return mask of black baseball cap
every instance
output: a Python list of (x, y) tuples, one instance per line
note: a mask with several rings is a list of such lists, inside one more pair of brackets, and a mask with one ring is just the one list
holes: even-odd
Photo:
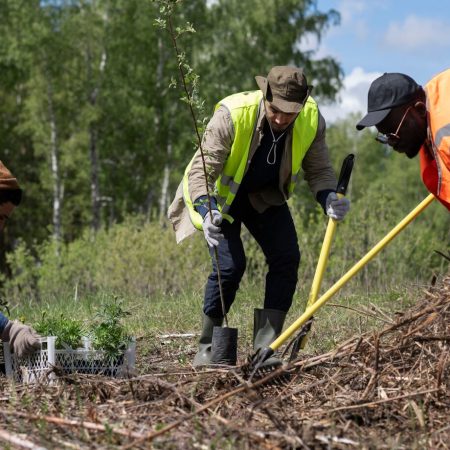
[(408, 103), (416, 98), (416, 94), (422, 89), (412, 78), (407, 75), (400, 73), (384, 73), (382, 76), (374, 80), (371, 85), (368, 94), (368, 114), (360, 120), (356, 126), (358, 130), (378, 124), (390, 113), (391, 109)]

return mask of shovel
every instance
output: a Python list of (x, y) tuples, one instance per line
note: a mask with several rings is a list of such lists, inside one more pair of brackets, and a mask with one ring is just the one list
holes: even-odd
[[(306, 307), (306, 309), (315, 303), (318, 297), (324, 274), (328, 261), (331, 245), (335, 234), (338, 221), (334, 219), (330, 218), (327, 227), (311, 288)], [(343, 161), (336, 190), (338, 197), (341, 198), (345, 196), (347, 190), (354, 164), (354, 154), (349, 154)], [(302, 329), (297, 336), (286, 348), (282, 356), (288, 351), (290, 346), (292, 346), (290, 360), (291, 362), (296, 356), (299, 350), (305, 347), (312, 324), (314, 318), (312, 317), (304, 324)]]
[(273, 355), (273, 353), (310, 319), (314, 314), (318, 310), (372, 259), (395, 237), (410, 223), (428, 206), (432, 203), (435, 198), (434, 194), (430, 194), (400, 222), (345, 274), (323, 295), (305, 310), (305, 312), (268, 347), (262, 349), (252, 357), (253, 370), (250, 379), (256, 373), (263, 362)]

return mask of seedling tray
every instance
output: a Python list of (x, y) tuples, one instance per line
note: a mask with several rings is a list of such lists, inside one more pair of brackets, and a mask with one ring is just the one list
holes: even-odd
[(40, 337), (41, 349), (29, 355), (19, 358), (10, 352), (9, 343), (4, 342), (3, 347), (6, 376), (20, 383), (28, 383), (43, 382), (54, 379), (58, 375), (79, 373), (84, 374), (93, 374), (114, 377), (124, 376), (134, 369), (135, 361), (135, 340), (131, 341), (127, 349), (117, 357), (107, 357), (103, 351), (93, 349), (89, 338), (83, 338), (83, 348), (73, 349), (55, 349), (56, 336)]

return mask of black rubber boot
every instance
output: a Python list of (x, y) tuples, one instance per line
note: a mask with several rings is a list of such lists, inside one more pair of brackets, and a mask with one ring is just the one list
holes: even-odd
[(211, 351), (213, 330), (214, 326), (222, 326), (223, 321), (223, 317), (219, 318), (212, 318), (203, 313), (202, 326), (202, 330), (201, 335), (199, 341), (199, 349), (196, 355), (195, 355), (193, 364), (195, 368), (196, 367), (210, 365), (211, 363)]
[[(285, 311), (269, 309), (254, 309), (254, 316), (253, 345), (255, 351), (261, 348), (267, 347), (274, 342), (277, 337), (281, 334), (285, 319), (287, 314)], [(284, 363), (282, 360), (274, 356), (272, 356), (263, 363), (260, 367), (275, 366), (280, 366)]]

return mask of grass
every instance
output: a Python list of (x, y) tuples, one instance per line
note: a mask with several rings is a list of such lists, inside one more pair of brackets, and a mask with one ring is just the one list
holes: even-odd
[[(140, 341), (139, 354), (150, 355), (163, 346), (165, 354), (170, 357), (172, 349), (182, 365), (190, 362), (200, 330), (203, 292), (199, 291), (180, 295), (156, 295), (148, 298), (138, 297), (124, 298), (124, 306), (131, 314), (123, 319), (128, 331)], [(315, 321), (305, 351), (309, 353), (325, 352), (335, 348), (337, 344), (354, 335), (381, 328), (395, 316), (395, 312), (404, 309), (413, 303), (419, 297), (421, 290), (416, 288), (396, 287), (387, 288), (382, 292), (373, 292), (357, 287), (347, 288), (335, 296), (315, 314)], [(70, 297), (46, 300), (38, 304), (31, 302), (11, 308), (12, 318), (16, 317), (29, 324), (35, 323), (41, 316), (43, 309), (54, 315), (62, 314), (85, 321), (91, 320), (97, 306), (113, 294), (103, 293), (97, 295), (75, 300)], [(229, 326), (239, 328), (239, 354), (252, 353), (253, 309), (261, 306), (264, 295), (262, 288), (244, 284), (238, 294), (235, 302), (228, 316)], [(304, 312), (308, 291), (300, 289), (296, 294), (293, 304), (286, 319), (285, 328), (291, 324)], [(161, 335), (184, 333), (196, 335), (187, 339), (170, 339), (163, 342)]]

